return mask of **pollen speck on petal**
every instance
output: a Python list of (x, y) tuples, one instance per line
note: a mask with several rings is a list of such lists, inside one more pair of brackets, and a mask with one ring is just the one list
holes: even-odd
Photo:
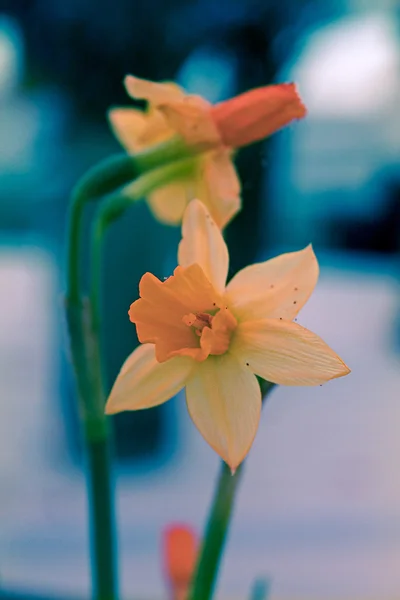
[(275, 319), (266, 319), (257, 321), (249, 321), (238, 325), (229, 351), (240, 360), (249, 360), (253, 373), (271, 382), (283, 385), (312, 386), (349, 374), (350, 370), (340, 357), (317, 335), (303, 327), (290, 321), (283, 321)]

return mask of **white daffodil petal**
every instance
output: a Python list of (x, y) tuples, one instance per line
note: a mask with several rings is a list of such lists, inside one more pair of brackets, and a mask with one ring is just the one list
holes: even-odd
[(199, 162), (198, 174), (197, 174), (195, 191), (196, 197), (203, 201), (219, 228), (223, 229), (241, 208), (240, 184), (232, 159), (232, 152), (225, 149), (220, 149), (204, 154)]
[(336, 353), (320, 338), (310, 331), (292, 322), (273, 319), (263, 319), (263, 320), (240, 323), (237, 328), (229, 351), (235, 355), (242, 365), (249, 365), (251, 371), (269, 381), (283, 385), (311, 386), (321, 384), (329, 380), (349, 374), (350, 370)]
[(208, 443), (234, 471), (249, 451), (257, 431), (261, 408), (261, 391), (256, 378), (246, 366), (241, 364), (232, 356), (226, 354), (221, 356), (213, 356), (198, 365), (188, 380), (186, 387), (186, 393), (188, 409), (194, 423)]
[(227, 247), (219, 229), (210, 215), (203, 203), (198, 200), (192, 200), (189, 204), (184, 214), (182, 225), (182, 238), (178, 248), (178, 259), (179, 265), (186, 267), (196, 263), (201, 266), (205, 274), (214, 287), (219, 293), (223, 292), (228, 271), (229, 259)]
[(136, 348), (124, 363), (111, 391), (104, 411), (108, 414), (112, 414), (127, 410), (135, 410), (148, 408), (156, 406), (170, 399), (182, 389), (195, 363), (189, 357), (176, 357), (162, 363), (157, 362), (155, 355), (155, 349), (153, 344), (144, 344)]
[(311, 245), (298, 252), (286, 253), (262, 263), (255, 264), (245, 268), (235, 275), (227, 287), (227, 301), (236, 316), (242, 320), (254, 320), (268, 318), (280, 318), (292, 320), (304, 305), (310, 296), (317, 282), (319, 273), (318, 263)]
[(177, 84), (170, 82), (162, 83), (154, 82), (129, 75), (125, 77), (124, 82), (127, 92), (133, 99), (144, 99), (154, 106), (158, 106), (179, 100), (181, 98), (185, 97), (185, 93)]

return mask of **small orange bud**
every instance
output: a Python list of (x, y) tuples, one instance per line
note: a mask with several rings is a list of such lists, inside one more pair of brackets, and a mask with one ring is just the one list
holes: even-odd
[(193, 529), (185, 525), (177, 524), (170, 526), (164, 530), (163, 537), (163, 550), (164, 570), (171, 592), (173, 600), (186, 600), (189, 590), (196, 563), (198, 546), (197, 537)]
[(303, 118), (306, 114), (306, 109), (299, 96), (294, 83), (289, 83), (262, 87), (254, 89), (228, 100), (215, 105), (211, 109), (211, 114), (220, 134), (223, 144), (228, 147), (236, 148), (244, 146), (269, 136), (288, 124), (293, 120)]

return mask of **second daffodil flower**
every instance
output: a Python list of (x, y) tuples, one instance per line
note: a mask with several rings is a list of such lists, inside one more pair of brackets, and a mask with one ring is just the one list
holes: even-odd
[(240, 184), (231, 158), (233, 150), (265, 138), (294, 120), (305, 116), (306, 110), (300, 99), (294, 84), (281, 84), (257, 88), (226, 101), (212, 105), (200, 96), (188, 95), (174, 83), (155, 83), (127, 75), (124, 83), (131, 98), (148, 101), (148, 109), (143, 111), (127, 107), (114, 108), (109, 111), (109, 120), (115, 134), (129, 153), (136, 153), (179, 136), (184, 141), (189, 155), (193, 155), (193, 160), (186, 164), (181, 174), (149, 194), (147, 200), (152, 211), (159, 220), (171, 224), (180, 223), (188, 202), (194, 198), (201, 198), (219, 227), (223, 228), (240, 209)]
[(247, 455), (255, 437), (259, 421), (262, 401), (257, 375), (271, 382), (284, 385), (317, 385), (349, 373), (349, 369), (338, 355), (316, 335), (293, 321), (315, 287), (320, 270), (311, 245), (300, 251), (284, 254), (270, 260), (244, 268), (226, 285), (229, 258), (227, 248), (220, 231), (202, 203), (194, 199), (185, 211), (178, 254), (179, 265), (167, 280), (161, 281), (148, 272), (142, 277), (139, 288), (140, 298), (131, 305), (129, 312), (130, 320), (135, 324), (141, 345), (126, 360), (115, 382), (106, 406), (107, 414), (153, 407), (165, 402), (186, 386), (187, 406), (193, 422), (208, 443), (234, 471)]

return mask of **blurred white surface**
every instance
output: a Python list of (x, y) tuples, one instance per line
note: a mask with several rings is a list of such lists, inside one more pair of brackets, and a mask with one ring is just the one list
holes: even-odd
[[(273, 598), (380, 598), (398, 597), (400, 586), (400, 477), (398, 468), (400, 453), (400, 368), (391, 337), (400, 308), (398, 283), (388, 274), (335, 269), (331, 266), (322, 269), (322, 277), (312, 298), (300, 314), (299, 322), (322, 336), (352, 368), (350, 376), (316, 388), (278, 388), (265, 405), (258, 435), (246, 466), (220, 580), (221, 597), (246, 597), (256, 576), (272, 577)], [(32, 247), (0, 250), (0, 384), (1, 388), (0, 423), (0, 569), (3, 587), (53, 594), (87, 596), (89, 588), (85, 486), (81, 472), (61, 462), (62, 426), (58, 412), (57, 389), (58, 347), (62, 305), (56, 269), (47, 255)], [(123, 472), (118, 475), (117, 498), (123, 597), (165, 598), (159, 556), (160, 531), (169, 521), (186, 521), (202, 529), (220, 462), (191, 424), (182, 396), (177, 402), (182, 447), (173, 463), (146, 476)]]
[(278, 79), (296, 82), (308, 111), (307, 118), (286, 129), (272, 139), (271, 165), (267, 171), (269, 198), (268, 212), (264, 216), (263, 226), (269, 229), (270, 238), (278, 245), (287, 239), (286, 232), (290, 230), (292, 242), (303, 246), (311, 239), (328, 245), (335, 238), (332, 229), (332, 220), (346, 224), (355, 220), (378, 220), (389, 212), (391, 200), (388, 196), (388, 187), (398, 184), (400, 148), (400, 120), (397, 115), (400, 102), (400, 41), (397, 25), (397, 12), (385, 10), (385, 2), (378, 2), (368, 11), (355, 12), (306, 33), (302, 43), (293, 53), (291, 60), (283, 69)]
[(395, 108), (400, 89), (399, 69), (400, 65), (400, 45), (396, 23), (395, 13), (378, 9), (374, 12), (363, 12), (352, 14), (318, 29), (313, 33), (293, 71), (294, 79), (299, 83), (306, 106), (314, 117), (330, 117), (335, 120), (347, 118), (357, 121), (379, 117), (389, 118), (394, 116)]

